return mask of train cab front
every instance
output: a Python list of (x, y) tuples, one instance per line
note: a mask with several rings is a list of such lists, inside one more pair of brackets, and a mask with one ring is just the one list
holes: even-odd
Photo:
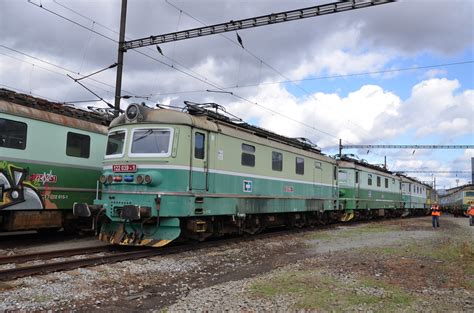
[(170, 162), (174, 132), (173, 127), (154, 123), (147, 122), (146, 115), (149, 109), (135, 104), (129, 106), (125, 114), (114, 120), (110, 127), (104, 163), (104, 170), (100, 179), (102, 186), (101, 199), (95, 200), (93, 205), (104, 210), (106, 218), (101, 228), (99, 239), (114, 244), (161, 247), (180, 237), (179, 219), (168, 214), (163, 215), (161, 191), (163, 184), (168, 177), (167, 166)]

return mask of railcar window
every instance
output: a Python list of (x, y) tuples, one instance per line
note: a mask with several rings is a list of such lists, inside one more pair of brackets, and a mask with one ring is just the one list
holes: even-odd
[(304, 175), (304, 158), (298, 157), (296, 157), (296, 174), (303, 175)]
[(67, 136), (66, 151), (66, 155), (75, 157), (84, 158), (89, 158), (90, 154), (90, 136), (80, 134), (71, 132), (67, 132)]
[(368, 184), (369, 186), (372, 185), (372, 174), (368, 174)]
[(156, 129), (151, 128), (149, 129), (135, 129), (133, 133), (132, 144), (131, 149), (131, 153), (136, 154), (168, 154), (170, 147), (170, 140), (171, 134), (170, 130)]
[(117, 131), (109, 133), (108, 138), (106, 150), (106, 156), (121, 154), (123, 153), (124, 144), (125, 140), (125, 131), (121, 130), (123, 131)]
[(338, 176), (339, 182), (344, 183), (346, 183), (347, 182), (348, 174), (346, 171), (342, 171), (340, 170), (338, 174)]
[(282, 171), (283, 165), (283, 157), (282, 153), (277, 152), (273, 151), (272, 154), (272, 170), (277, 171)]
[(315, 168), (321, 169), (322, 167), (322, 163), (317, 161), (315, 161)]
[(467, 197), (474, 197), (474, 192), (467, 191), (465, 192), (466, 196)]
[(385, 178), (385, 188), (388, 188), (389, 182), (388, 178)]
[(197, 132), (195, 134), (195, 142), (194, 157), (197, 159), (204, 159), (205, 157), (205, 148), (204, 150), (205, 144), (205, 135), (201, 133)]
[(0, 118), (0, 147), (16, 149), (23, 150), (26, 148), (27, 130), (27, 124), (21, 122)]
[(355, 183), (358, 184), (359, 182), (359, 173), (357, 170), (355, 173)]
[(381, 179), (378, 175), (377, 177), (377, 187), (380, 187), (381, 185)]
[(333, 179), (336, 180), (337, 180), (337, 169), (334, 165), (333, 170)]
[(247, 166), (254, 167), (255, 165), (255, 147), (251, 145), (246, 144), (242, 144), (241, 149), (242, 147), (241, 163), (242, 165)]

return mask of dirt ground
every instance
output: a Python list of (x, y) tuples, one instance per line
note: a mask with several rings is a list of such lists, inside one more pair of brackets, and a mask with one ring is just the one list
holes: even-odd
[(416, 312), (474, 311), (474, 227), (469, 227), (467, 219), (442, 216), (440, 229), (432, 230), (430, 217), (378, 221), (370, 224), (343, 224), (332, 229), (315, 231), (200, 250), (169, 256), (125, 262), (17, 280), (0, 284), (0, 310), (69, 310), (82, 312), (107, 311), (123, 312), (198, 311), (295, 311), (299, 310), (326, 311), (371, 311)]

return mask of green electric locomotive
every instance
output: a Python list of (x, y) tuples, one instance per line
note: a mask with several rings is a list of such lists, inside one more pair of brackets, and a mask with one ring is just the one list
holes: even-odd
[(339, 206), (347, 212), (341, 220), (346, 221), (353, 219), (354, 217), (359, 219), (380, 216), (387, 216), (392, 217), (423, 214), (430, 204), (433, 192), (431, 187), (411, 178), (393, 173), (381, 166), (372, 165), (360, 160), (346, 156), (341, 156), (338, 161)]
[(103, 218), (99, 239), (115, 244), (131, 245), (162, 246), (180, 237), (202, 240), (208, 237), (244, 233), (257, 233), (268, 227), (284, 225), (291, 226), (302, 226), (331, 219), (338, 210), (337, 197), (337, 169), (335, 160), (322, 154), (318, 148), (306, 140), (284, 137), (216, 112), (219, 106), (215, 104), (200, 105), (187, 102), (185, 112), (164, 108), (152, 109), (142, 105), (131, 104), (124, 113), (110, 124), (103, 174), (100, 178), (102, 185), (101, 199), (97, 199), (93, 205), (78, 203), (75, 207), (76, 214), (89, 215), (94, 211)]
[(467, 184), (462, 186), (456, 187), (446, 190), (446, 193), (442, 196), (440, 196), (440, 204), (443, 210), (451, 213), (455, 216), (462, 216), (466, 214), (466, 212), (470, 205), (474, 204), (474, 184)]
[(356, 159), (343, 156), (338, 162), (339, 173), (338, 177), (339, 189), (339, 205), (348, 213), (344, 218), (344, 222), (355, 217), (360, 218), (368, 218), (376, 216), (401, 216), (404, 210), (400, 187), (400, 178), (384, 168), (380, 166), (372, 165)]

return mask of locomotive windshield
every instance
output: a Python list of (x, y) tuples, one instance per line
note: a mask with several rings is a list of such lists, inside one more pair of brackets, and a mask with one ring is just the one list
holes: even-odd
[(134, 130), (131, 148), (131, 154), (152, 154), (169, 155), (171, 131), (166, 129), (155, 129), (152, 128), (148, 129), (138, 129)]
[(119, 131), (110, 132), (108, 136), (107, 146), (106, 151), (106, 155), (108, 156), (115, 155), (119, 155), (123, 154), (123, 150), (125, 139), (125, 130), (121, 130)]

